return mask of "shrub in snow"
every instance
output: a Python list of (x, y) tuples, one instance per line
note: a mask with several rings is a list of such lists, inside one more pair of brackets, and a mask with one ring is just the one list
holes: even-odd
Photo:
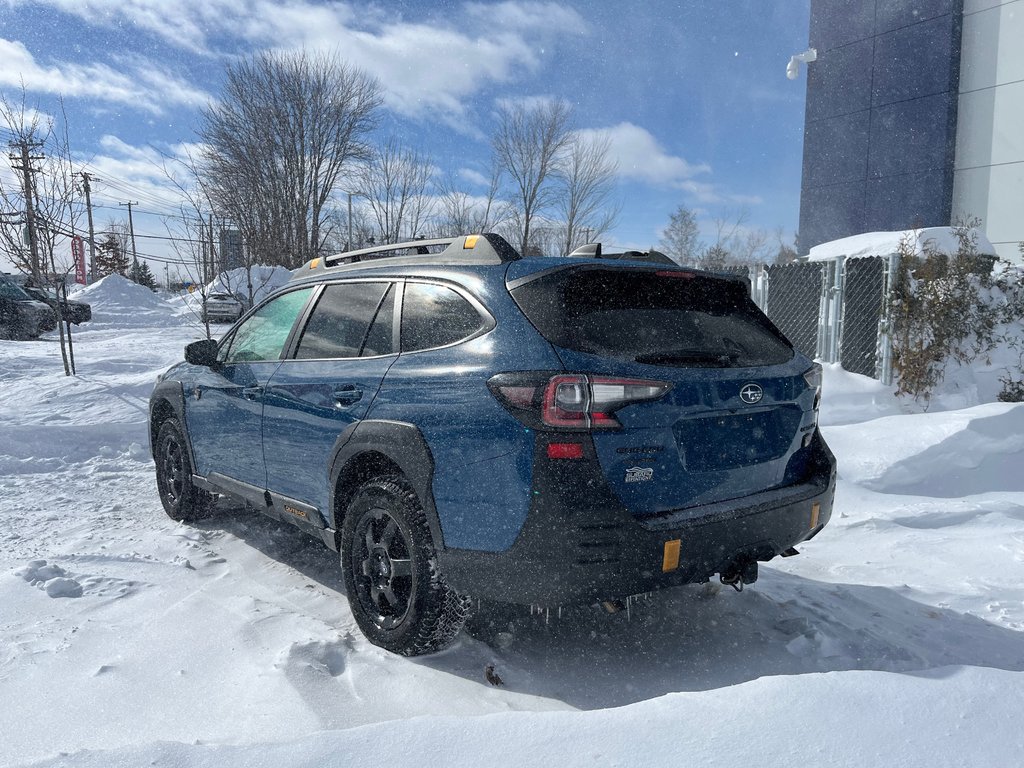
[(902, 240), (899, 250), (901, 268), (895, 279), (886, 318), (892, 325), (894, 370), (898, 379), (897, 394), (928, 402), (951, 364), (968, 365), (979, 360), (987, 362), (992, 352), (999, 348), (1008, 348), (1016, 352), (1017, 365), (1007, 368), (999, 400), (1024, 396), (1021, 354), (1024, 350), (1024, 280), (1018, 267), (978, 253), (975, 231), (970, 225), (954, 227), (959, 244), (955, 253), (946, 253), (926, 243), (920, 253), (915, 253), (915, 244), (910, 237)]

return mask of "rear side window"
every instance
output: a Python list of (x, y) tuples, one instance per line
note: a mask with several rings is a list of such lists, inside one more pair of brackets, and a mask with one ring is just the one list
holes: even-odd
[(488, 322), (467, 299), (448, 287), (433, 284), (409, 282), (405, 289), (401, 325), (401, 349), (406, 352), (445, 346), (463, 340), (482, 330)]
[[(355, 358), (361, 356), (389, 354), (393, 350), (390, 336), (392, 308), (388, 304), (393, 303), (391, 285), (385, 282), (353, 282), (326, 285), (300, 338), (295, 357), (303, 359)], [(376, 330), (372, 344), (368, 343), (368, 334), (372, 324)], [(374, 323), (379, 316), (383, 319), (381, 323)]]
[(547, 340), (558, 346), (597, 355), (653, 364), (686, 367), (746, 367), (784, 363), (793, 357), (792, 348), (737, 283), (680, 272), (590, 268), (579, 268), (554, 271), (517, 287), (510, 291), (518, 305)]

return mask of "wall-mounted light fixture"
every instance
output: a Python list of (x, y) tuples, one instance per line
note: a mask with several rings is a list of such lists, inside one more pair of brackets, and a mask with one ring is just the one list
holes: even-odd
[(786, 68), (786, 75), (788, 79), (795, 80), (799, 75), (799, 63), (802, 62), (806, 64), (817, 60), (817, 52), (815, 48), (808, 48), (806, 51), (792, 56), (789, 61)]

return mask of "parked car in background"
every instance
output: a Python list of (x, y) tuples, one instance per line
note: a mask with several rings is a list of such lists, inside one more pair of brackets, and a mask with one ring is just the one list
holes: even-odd
[(234, 322), (240, 318), (244, 311), (244, 304), (234, 295), (224, 292), (215, 292), (208, 295), (203, 305), (202, 318), (203, 322)]
[(339, 552), (348, 600), (358, 625), (371, 642), (406, 656), (440, 649), (455, 636), (476, 598), (549, 608), (600, 602), (613, 611), (628, 596), (718, 576), (737, 589), (757, 579), (759, 563), (797, 554), (793, 546), (818, 534), (830, 519), (836, 480), (835, 461), (817, 429), (822, 368), (797, 350), (753, 303), (745, 280), (679, 267), (657, 252), (603, 253), (597, 245), (569, 258), (523, 258), (499, 235), (481, 234), (384, 246), (314, 259), (221, 339), (196, 341), (185, 349), (185, 360), (159, 377), (150, 401), (150, 435), (161, 501), (173, 520), (192, 520), (206, 513), (216, 493), (236, 497), (271, 517), (291, 523)]
[(23, 290), (33, 298), (45, 303), (55, 310), (60, 303), (64, 320), (75, 324), (79, 324), (92, 320), (91, 305), (84, 302), (67, 299), (61, 299), (51, 290), (28, 286), (23, 286)]
[(0, 339), (19, 340), (28, 340), (35, 339), (43, 333), (56, 327), (57, 319), (53, 309), (45, 303), (34, 298), (7, 276), (0, 273)]

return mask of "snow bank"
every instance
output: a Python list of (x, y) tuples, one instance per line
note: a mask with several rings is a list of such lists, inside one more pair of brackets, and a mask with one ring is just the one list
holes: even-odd
[(75, 299), (89, 303), (92, 308), (92, 323), (106, 326), (139, 327), (175, 325), (179, 322), (163, 297), (149, 289), (134, 282), (118, 274), (111, 274), (79, 291), (74, 295)]
[[(954, 254), (959, 250), (960, 241), (953, 227), (932, 227), (915, 230), (864, 233), (824, 243), (811, 248), (808, 257), (809, 261), (817, 261), (831, 259), (841, 256), (852, 258), (874, 256), (887, 256), (897, 252), (902, 241), (907, 238), (911, 240), (916, 255), (922, 255), (926, 246), (946, 254)], [(995, 255), (995, 249), (987, 237), (981, 230), (971, 229), (979, 254)]]
[[(255, 303), (287, 284), (293, 273), (284, 267), (276, 266), (254, 265), (252, 269), (252, 286)], [(249, 286), (245, 268), (238, 268), (218, 275), (206, 288), (206, 293), (223, 292), (248, 296)], [(171, 298), (170, 302), (176, 313), (195, 323), (202, 312), (202, 294), (198, 291), (190, 292), (184, 291)]]
[[(705, 693), (678, 693), (620, 709), (578, 713), (510, 713), (473, 718), (431, 717), (315, 734), (278, 744), (218, 745), (153, 744), (142, 748), (72, 754), (39, 765), (75, 768), (107, 768), (114, 765), (178, 765), (196, 768), (249, 768), (253, 766), (348, 766), (365, 762), (372, 754), (393, 768), (436, 766), (477, 766), (518, 768), (562, 766), (700, 766), (704, 768), (735, 768), (739, 766), (893, 766), (935, 768), (1006, 766), (1024, 752), (1024, 738), (1017, 718), (1024, 709), (1024, 690), (1013, 688), (1020, 675), (994, 669), (946, 668), (918, 675), (860, 672), (765, 678)], [(957, 740), (970, 733), (970, 743)]]
[(846, 371), (840, 364), (823, 363), (822, 401), (819, 422), (823, 426), (862, 422), (883, 416), (917, 411), (913, 404), (902, 401), (894, 395), (895, 387), (885, 385), (875, 379)]
[[(280, 266), (254, 265), (251, 269), (251, 278), (254, 295), (254, 303), (258, 302), (271, 293), (288, 283), (292, 276), (292, 271)], [(245, 268), (238, 268), (220, 274), (208, 287), (208, 292), (220, 292), (239, 293), (248, 297), (248, 280)]]

